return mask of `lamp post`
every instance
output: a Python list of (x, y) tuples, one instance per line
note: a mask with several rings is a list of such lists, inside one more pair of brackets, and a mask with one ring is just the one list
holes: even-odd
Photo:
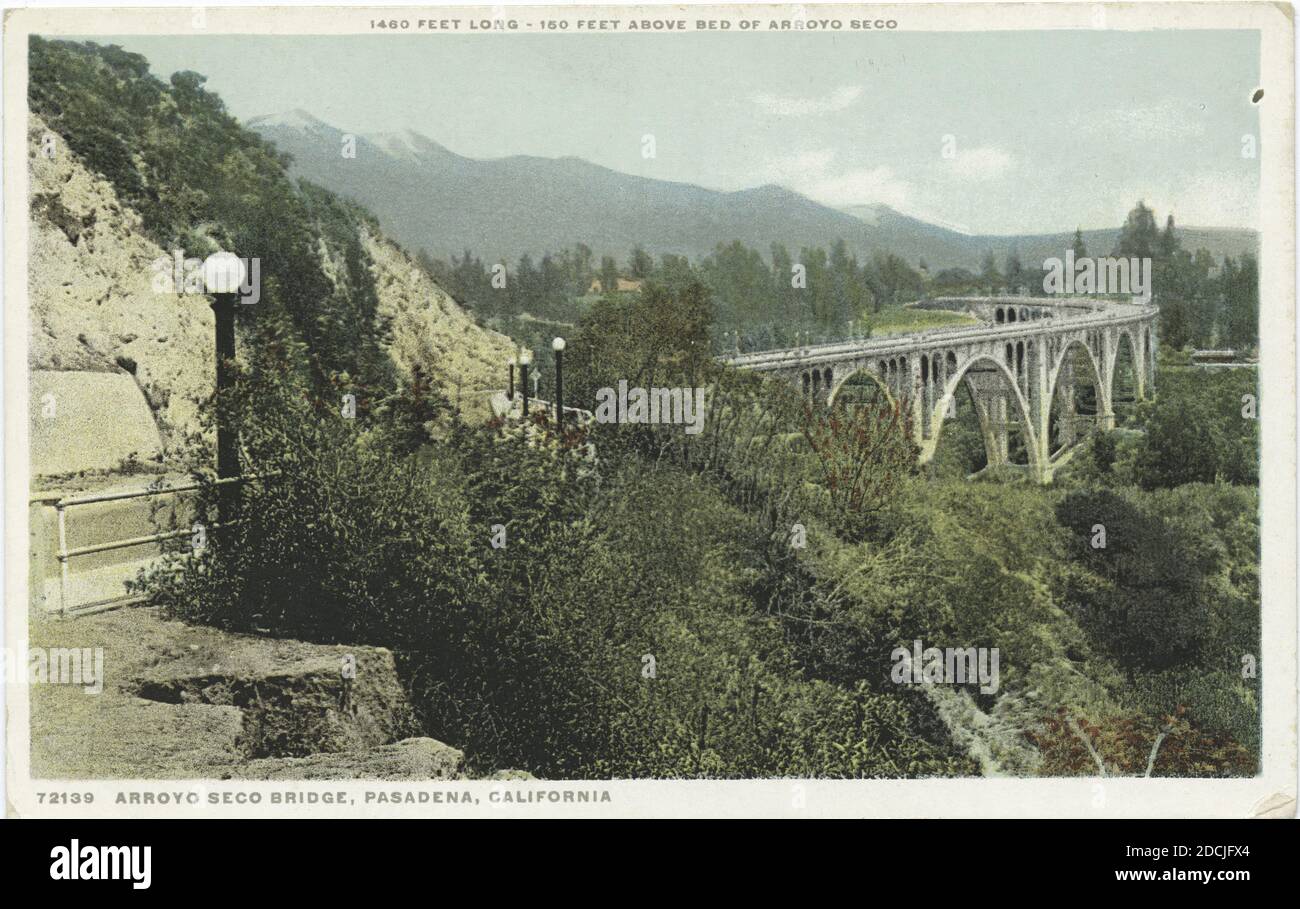
[(517, 356), (513, 356), (508, 364), (509, 374), (508, 392), (507, 395), (509, 401), (513, 401), (515, 392), (515, 370), (517, 363)]
[(519, 362), (521, 374), (522, 398), (522, 414), (525, 422), (528, 416), (529, 398), (528, 386), (529, 370), (532, 360), (532, 351), (525, 349), (519, 354)]
[[(237, 440), (227, 413), (229, 390), (233, 387), (236, 349), (234, 315), (240, 287), (244, 279), (244, 263), (232, 253), (221, 251), (208, 257), (203, 264), (203, 277), (206, 290), (213, 295), (212, 307), (215, 319), (217, 474), (219, 482), (233, 480), (239, 474)], [(225, 523), (232, 519), (237, 497), (233, 482), (219, 484), (218, 501), (218, 520)]]
[(563, 365), (563, 354), (566, 344), (565, 339), (561, 337), (555, 337), (552, 343), (555, 359), (555, 409), (557, 426), (562, 427), (564, 422), (562, 373)]

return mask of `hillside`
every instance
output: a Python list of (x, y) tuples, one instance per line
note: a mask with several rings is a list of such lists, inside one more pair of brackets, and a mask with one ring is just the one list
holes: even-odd
[(697, 257), (709, 253), (719, 241), (736, 238), (764, 250), (776, 239), (793, 246), (823, 244), (839, 235), (855, 242), (866, 242), (870, 231), (852, 218), (773, 185), (726, 194), (697, 186), (626, 175), (576, 158), (549, 159), (522, 155), (484, 161), (458, 155), (414, 132), (356, 138), (356, 159), (341, 155), (344, 132), (299, 110), (289, 114), (251, 119), (247, 125), (293, 157), (293, 172), (364, 204), (378, 215), (383, 226), (409, 248), (423, 248), (440, 257), (470, 250), (489, 259), (513, 261), (526, 252), (534, 256), (583, 242), (598, 254), (623, 258), (638, 243), (653, 252), (675, 252)]
[[(828, 246), (841, 237), (858, 254), (888, 250), (915, 264), (924, 259), (932, 270), (949, 267), (977, 269), (987, 249), (1001, 258), (1015, 245), (1025, 261), (1062, 254), (1074, 232), (1051, 235), (1012, 237), (967, 235), (901, 214), (883, 205), (854, 206), (839, 211), (774, 184), (732, 192), (623, 174), (577, 158), (508, 157), (483, 161), (458, 155), (425, 136), (409, 130), (372, 136), (355, 136), (356, 158), (344, 158), (341, 149), (348, 133), (301, 110), (251, 119), (247, 126), (292, 157), (292, 172), (362, 203), (377, 215), (385, 229), (409, 248), (445, 258), (469, 249), (485, 260), (513, 262), (526, 253), (536, 258), (583, 242), (597, 254), (624, 259), (638, 243), (653, 254), (676, 253), (700, 259), (721, 243), (738, 240), (766, 255), (773, 241), (783, 243), (793, 252), (804, 246)], [(1189, 248), (1207, 247), (1216, 257), (1254, 249), (1253, 232), (1190, 228), (1183, 232)], [(1108, 253), (1118, 230), (1086, 232), (1091, 249)]]
[[(45, 135), (53, 135), (41, 117), (31, 117), (28, 130), (30, 195), (29, 228), (29, 300), (30, 314), (28, 362), (30, 370), (127, 374), (134, 379), (155, 417), (162, 437), (170, 440), (197, 427), (197, 398), (210, 392), (213, 382), (212, 346), (213, 316), (206, 299), (154, 292), (150, 264), (167, 253), (143, 234), (140, 214), (121, 202), (112, 184), (88, 170), (75, 156), (64, 153), (48, 157), (41, 151)], [(55, 149), (66, 149), (65, 140), (57, 136)]]
[[(908, 250), (907, 259), (924, 258), (933, 270), (937, 267), (961, 267), (977, 271), (985, 254), (992, 250), (1000, 266), (1011, 251), (1016, 250), (1024, 263), (1040, 263), (1049, 257), (1061, 257), (1074, 240), (1074, 230), (1051, 234), (1002, 235), (970, 235), (935, 225), (901, 214), (883, 205), (846, 206), (841, 210), (876, 227), (882, 235), (890, 237), (896, 251)], [(1258, 238), (1256, 232), (1244, 229), (1187, 227), (1180, 224), (1177, 228), (1184, 248), (1191, 250), (1206, 249), (1218, 260), (1228, 255), (1235, 258), (1246, 252), (1257, 254)], [(1117, 228), (1085, 230), (1081, 234), (1091, 255), (1108, 255), (1114, 248), (1121, 231)]]
[(470, 405), (503, 382), (500, 369), (514, 347), (509, 338), (481, 327), (379, 230), (373, 215), (325, 190), (293, 180), (283, 158), (225, 114), (220, 99), (204, 90), (197, 74), (176, 74), (169, 86), (150, 76), (146, 60), (117, 48), (33, 39), (30, 89), (29, 166), (31, 180), (29, 297), (33, 317), (29, 365), (32, 370), (130, 374), (140, 388), (166, 445), (197, 428), (197, 401), (212, 389), (212, 319), (207, 297), (159, 291), (152, 263), (175, 252), (199, 259), (221, 247), (261, 262), (261, 299), (240, 311), (240, 345), (254, 344), (269, 331), (289, 330), (297, 337), (298, 369), (321, 380), (342, 374), (375, 389), (391, 388), (418, 368)]

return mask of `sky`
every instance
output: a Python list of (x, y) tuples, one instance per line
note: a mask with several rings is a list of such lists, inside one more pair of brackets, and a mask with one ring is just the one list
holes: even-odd
[[(486, 158), (512, 155), (577, 156), (623, 172), (726, 190), (778, 183), (833, 207), (876, 203), (969, 233), (1035, 233), (1118, 226), (1138, 199), (1187, 226), (1258, 227), (1259, 159), (1243, 156), (1244, 136), (1258, 137), (1258, 34), (1246, 31), (1125, 32), (1087, 31), (925, 33), (717, 33), (587, 35), (215, 36), (97, 38), (143, 54), (163, 80), (181, 68), (198, 71), (241, 120), (299, 108), (343, 130), (363, 134), (412, 129), (465, 156)], [(654, 158), (644, 157), (645, 136), (654, 136)]]

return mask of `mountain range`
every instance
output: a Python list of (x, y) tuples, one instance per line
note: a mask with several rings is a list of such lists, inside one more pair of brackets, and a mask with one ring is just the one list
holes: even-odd
[[(625, 174), (575, 157), (549, 158), (521, 155), (486, 160), (461, 156), (414, 130), (355, 137), (301, 110), (251, 119), (246, 125), (293, 157), (291, 172), (361, 203), (377, 215), (386, 232), (408, 248), (444, 258), (470, 250), (483, 260), (513, 262), (526, 253), (536, 258), (583, 242), (598, 256), (613, 255), (622, 263), (637, 244), (653, 254), (678, 253), (697, 259), (710, 253), (718, 243), (739, 240), (767, 255), (773, 242), (783, 243), (795, 255), (802, 246), (828, 246), (842, 238), (860, 259), (877, 251), (891, 251), (915, 266), (923, 261), (932, 272), (953, 266), (977, 270), (985, 253), (992, 251), (1000, 264), (1014, 248), (1026, 265), (1064, 254), (1074, 235), (1068, 222), (1060, 233), (1016, 236), (970, 235), (919, 220), (880, 204), (832, 208), (776, 184), (731, 192)], [(1257, 233), (1244, 229), (1179, 227), (1186, 249), (1207, 248), (1217, 258), (1256, 250)], [(1092, 255), (1109, 254), (1120, 231), (1117, 227), (1082, 233)]]

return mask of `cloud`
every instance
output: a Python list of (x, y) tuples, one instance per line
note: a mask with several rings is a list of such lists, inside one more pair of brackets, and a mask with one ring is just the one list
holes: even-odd
[(824, 204), (834, 207), (863, 204), (882, 203), (896, 209), (904, 209), (910, 205), (912, 194), (911, 186), (896, 174), (888, 165), (852, 169), (836, 174), (823, 174), (799, 189), (811, 198)]
[(805, 183), (811, 178), (824, 174), (836, 157), (836, 152), (832, 149), (815, 149), (800, 152), (768, 160), (758, 172), (756, 180), (747, 182), (772, 183), (793, 186)]
[(779, 116), (801, 116), (820, 115), (843, 110), (851, 105), (863, 94), (863, 88), (856, 86), (841, 86), (826, 96), (809, 98), (765, 93), (759, 93), (752, 96), (751, 100), (765, 112)]
[(837, 152), (832, 149), (811, 149), (768, 160), (749, 183), (774, 183), (786, 186), (818, 202), (832, 207), (876, 203), (883, 203), (896, 208), (907, 204), (912, 194), (910, 186), (887, 165), (834, 169)]
[(1004, 150), (994, 146), (983, 146), (967, 149), (958, 146), (955, 158), (948, 160), (951, 171), (962, 180), (971, 181), (983, 181), (995, 179), (1007, 173), (1014, 164), (1014, 157)]

